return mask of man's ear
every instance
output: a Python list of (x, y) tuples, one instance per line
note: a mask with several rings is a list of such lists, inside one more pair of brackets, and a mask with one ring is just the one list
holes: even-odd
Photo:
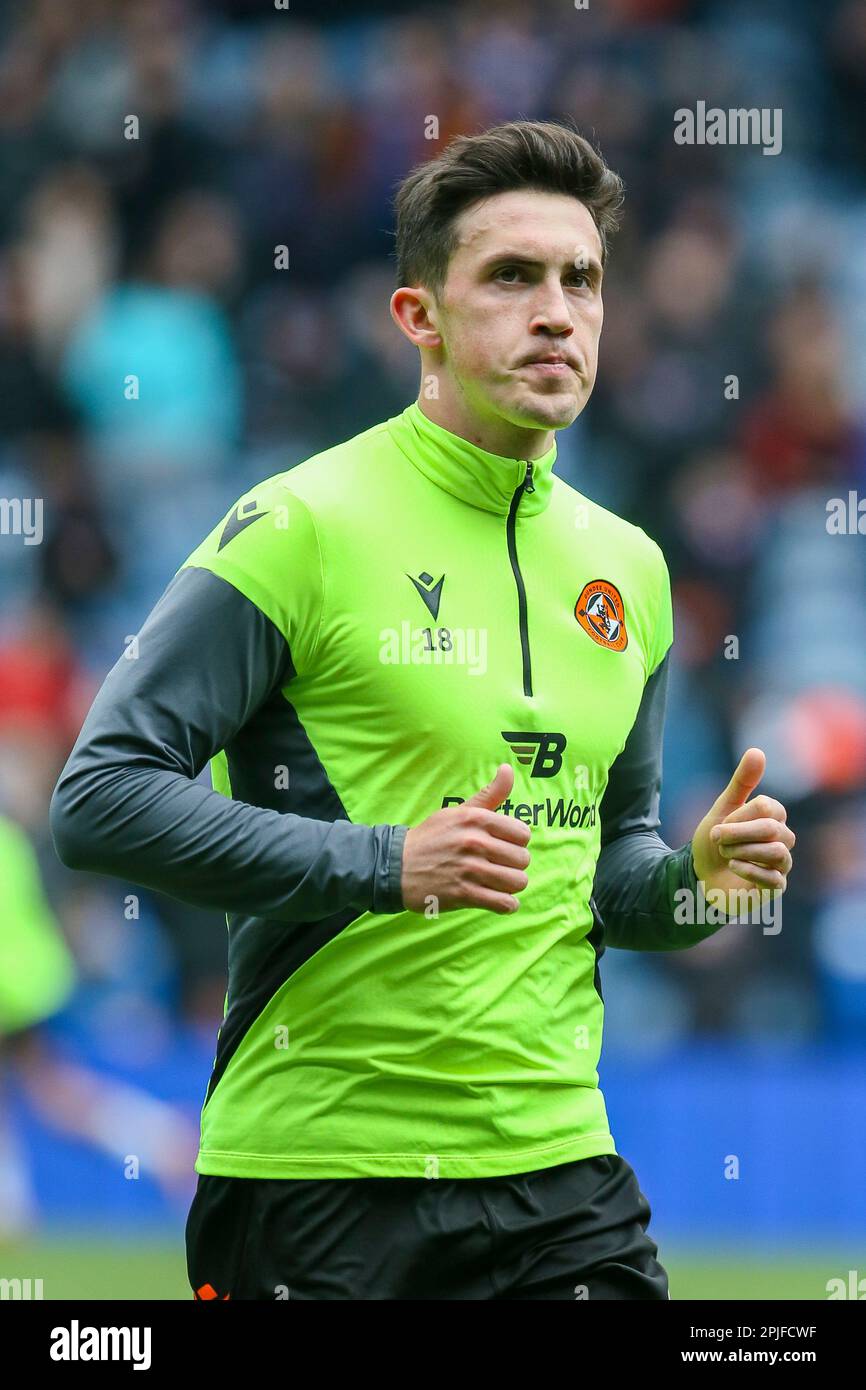
[(390, 299), (390, 312), (394, 321), (406, 337), (419, 349), (435, 349), (442, 346), (442, 338), (438, 326), (439, 313), (435, 298), (427, 289), (420, 287), (399, 287)]

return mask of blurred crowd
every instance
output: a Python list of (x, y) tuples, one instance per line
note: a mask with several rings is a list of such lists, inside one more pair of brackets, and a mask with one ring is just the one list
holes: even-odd
[[(866, 488), (866, 2), (812, 4), (595, 0), (584, 10), (560, 0), (365, 7), (145, 0), (28, 0), (0, 14), (0, 498), (44, 499), (42, 543), (0, 534), (0, 815), (24, 834), (46, 911), (59, 923), (75, 968), (59, 1016), (77, 1057), (119, 1056), (127, 1027), (156, 1055), (184, 1028), (211, 1046), (225, 991), (225, 920), (118, 883), (69, 873), (55, 859), (46, 826), (47, 800), (95, 690), (184, 558), (247, 487), (401, 410), (418, 393), (418, 357), (390, 322), (393, 188), (413, 164), (439, 152), (450, 136), (516, 117), (574, 120), (627, 182), (626, 216), (609, 264), (598, 384), (585, 414), (558, 438), (558, 473), (580, 490), (640, 525), (663, 546), (673, 578), (676, 637), (666, 736), (662, 834), (673, 847), (686, 841), (750, 744), (768, 753), (764, 790), (784, 801), (799, 841), (777, 934), (733, 924), (691, 951), (654, 958), (610, 950), (603, 959), (609, 1047), (645, 1047), (699, 1034), (778, 1040), (866, 1038), (866, 500), (858, 533), (857, 505)], [(699, 99), (721, 107), (781, 108), (783, 151), (674, 143), (674, 111)], [(10, 875), (0, 875), (0, 944), (11, 928)], [(844, 499), (848, 528), (828, 530), (828, 503)]]

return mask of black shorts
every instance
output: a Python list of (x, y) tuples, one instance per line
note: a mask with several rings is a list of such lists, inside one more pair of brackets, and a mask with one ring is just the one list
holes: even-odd
[(264, 1179), (200, 1175), (186, 1225), (187, 1269), (194, 1297), (204, 1299), (286, 1300), (669, 1299), (667, 1274), (656, 1258), (657, 1246), (646, 1233), (651, 1210), (631, 1167), (620, 1155), (608, 1154), (511, 1176), (471, 1179), (379, 1178), (319, 1179)]

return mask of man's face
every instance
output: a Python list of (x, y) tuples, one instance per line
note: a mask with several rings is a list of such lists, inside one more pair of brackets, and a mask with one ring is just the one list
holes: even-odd
[[(585, 406), (594, 385), (603, 317), (601, 244), (593, 219), (584, 205), (571, 196), (534, 190), (518, 190), (497, 194), (466, 209), (456, 220), (457, 241), (441, 296), (430, 310), (443, 341), (444, 364), (470, 409), (483, 418), (499, 417), (519, 426), (560, 430), (571, 423)], [(558, 356), (561, 362), (544, 364), (529, 359)]]

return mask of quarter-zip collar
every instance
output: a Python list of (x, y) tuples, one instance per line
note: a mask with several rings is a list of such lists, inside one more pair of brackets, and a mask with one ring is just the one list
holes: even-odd
[[(415, 400), (400, 414), (388, 420), (387, 425), (396, 443), (416, 467), (441, 488), (470, 504), (489, 511), (508, 514), (515, 491), (525, 480), (528, 460), (511, 458), (488, 452), (466, 439), (451, 432), (429, 418)], [(548, 452), (532, 460), (531, 489), (521, 495), (520, 516), (545, 510), (553, 488), (553, 469), (557, 448), (555, 441)]]

